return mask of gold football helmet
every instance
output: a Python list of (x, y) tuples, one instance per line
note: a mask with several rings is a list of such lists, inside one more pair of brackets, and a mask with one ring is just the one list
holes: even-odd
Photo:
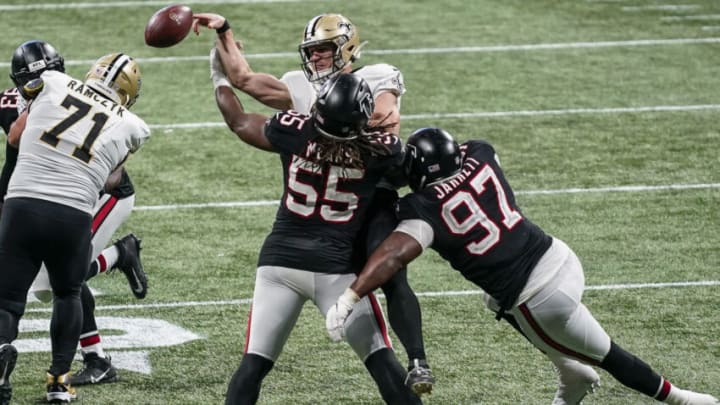
[(130, 57), (122, 53), (114, 53), (103, 56), (97, 60), (88, 72), (85, 78), (85, 82), (92, 88), (129, 109), (136, 101), (140, 94), (141, 86), (141, 74), (138, 64)]
[[(302, 60), (302, 68), (309, 81), (316, 84), (321, 84), (337, 74), (348, 64), (358, 59), (361, 53), (361, 49), (367, 42), (360, 43), (357, 27), (350, 20), (339, 14), (321, 14), (311, 19), (305, 28), (302, 42), (299, 46), (299, 50)], [(323, 44), (330, 44), (334, 47), (333, 64), (330, 68), (319, 71), (315, 68), (315, 64), (311, 59), (311, 49)]]

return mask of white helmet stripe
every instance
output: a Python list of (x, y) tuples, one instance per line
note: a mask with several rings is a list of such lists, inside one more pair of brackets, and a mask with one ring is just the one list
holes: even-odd
[(124, 54), (119, 54), (116, 59), (112, 61), (106, 74), (104, 78), (103, 83), (109, 86), (112, 86), (117, 77), (122, 70), (126, 64), (130, 62), (130, 57)]
[(304, 34), (304, 38), (308, 38), (314, 35), (317, 24), (320, 19), (326, 15), (322, 14), (315, 17), (311, 20), (310, 20), (306, 26)]

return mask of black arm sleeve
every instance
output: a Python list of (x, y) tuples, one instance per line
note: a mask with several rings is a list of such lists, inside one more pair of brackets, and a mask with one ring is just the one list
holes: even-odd
[(0, 177), (0, 201), (4, 201), (5, 194), (7, 193), (8, 186), (11, 175), (14, 170), (16, 164), (18, 153), (18, 149), (6, 142), (6, 155), (5, 160)]

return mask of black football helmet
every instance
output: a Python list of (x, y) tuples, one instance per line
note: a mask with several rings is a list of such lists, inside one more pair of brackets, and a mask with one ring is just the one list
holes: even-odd
[(316, 130), (322, 135), (337, 140), (349, 140), (354, 139), (361, 135), (374, 109), (374, 99), (368, 83), (364, 79), (349, 73), (343, 73), (329, 80), (321, 87), (311, 113)]
[(439, 128), (422, 128), (417, 130), (410, 135), (406, 144), (405, 169), (409, 186), (414, 191), (420, 190), (431, 184), (457, 174), (462, 166), (462, 159), (459, 145), (448, 132)]
[(11, 69), (10, 77), (17, 87), (20, 88), (30, 81), (39, 78), (42, 72), (49, 70), (64, 72), (64, 59), (55, 49), (55, 48), (46, 42), (38, 40), (32, 40), (24, 43), (17, 47), (12, 56)]

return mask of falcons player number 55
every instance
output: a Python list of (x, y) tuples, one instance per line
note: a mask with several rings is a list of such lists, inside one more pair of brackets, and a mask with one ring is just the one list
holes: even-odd
[[(348, 209), (336, 210), (327, 204), (321, 204), (319, 212), (321, 218), (326, 221), (335, 223), (351, 221), (358, 204), (358, 198), (355, 193), (339, 190), (338, 186), (342, 180), (363, 179), (365, 170), (346, 168), (338, 166), (329, 166), (327, 176), (322, 172), (322, 166), (294, 155), (289, 172), (288, 187), (292, 193), (287, 193), (286, 205), (289, 210), (298, 215), (305, 217), (309, 217), (315, 213), (319, 195), (322, 193), (322, 201), (345, 203)], [(312, 184), (304, 183), (297, 177), (300, 172), (327, 178), (323, 191), (319, 193)], [(303, 196), (304, 202), (298, 201), (293, 193)]]

